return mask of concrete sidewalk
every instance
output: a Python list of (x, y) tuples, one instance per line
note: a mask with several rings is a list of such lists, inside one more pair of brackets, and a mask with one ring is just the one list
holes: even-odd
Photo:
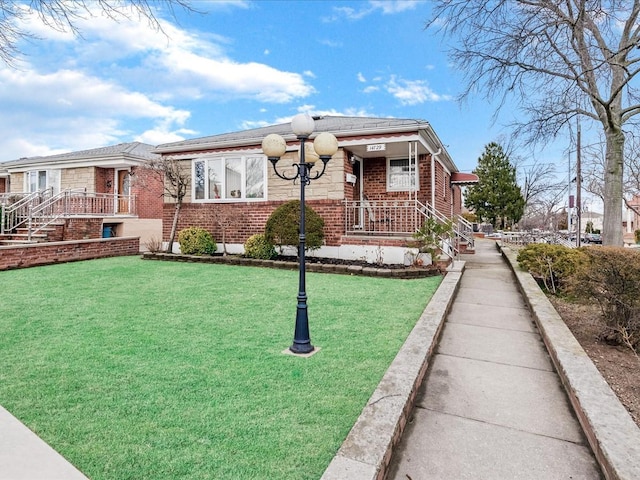
[(396, 480), (463, 479), (600, 479), (601, 472), (572, 409), (528, 308), (511, 271), (493, 241), (477, 241), (475, 255), (465, 255), (466, 268), (451, 310), (447, 317), (440, 341), (416, 399), (413, 414), (400, 443), (395, 450), (387, 478)]
[(85, 476), (58, 453), (8, 412), (0, 406), (0, 480), (87, 480)]

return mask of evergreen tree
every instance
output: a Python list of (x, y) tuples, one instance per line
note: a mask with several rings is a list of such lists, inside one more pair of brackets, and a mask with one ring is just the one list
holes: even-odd
[(516, 169), (511, 164), (508, 156), (499, 144), (492, 142), (485, 147), (485, 151), (479, 159), (477, 168), (473, 171), (478, 177), (478, 183), (468, 188), (465, 198), (465, 206), (474, 211), (480, 220), (491, 223), (495, 228), (505, 228), (518, 222), (523, 217), (525, 202), (521, 190), (516, 181)]

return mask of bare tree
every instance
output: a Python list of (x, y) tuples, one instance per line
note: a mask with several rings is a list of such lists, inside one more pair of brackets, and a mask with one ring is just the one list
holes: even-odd
[(562, 202), (562, 197), (566, 192), (565, 182), (558, 180), (558, 177), (555, 164), (541, 162), (536, 159), (528, 159), (531, 163), (522, 165), (523, 159), (515, 162), (518, 179), (525, 202), (525, 214), (520, 224), (524, 228), (532, 227), (539, 228), (549, 228), (550, 220)]
[[(634, 197), (640, 195), (640, 137), (632, 131), (626, 132), (624, 159), (623, 198), (625, 206), (640, 215), (638, 207), (631, 203)], [(601, 140), (585, 147), (583, 157), (585, 160), (583, 171), (584, 188), (588, 192), (602, 199), (604, 195), (602, 181), (605, 169), (606, 145), (605, 140)]]
[(174, 202), (175, 207), (174, 212), (171, 230), (166, 251), (170, 254), (173, 250), (173, 244), (175, 240), (180, 211), (185, 197), (189, 190), (191, 175), (190, 166), (188, 162), (181, 161), (170, 157), (163, 157), (162, 159), (154, 160), (150, 160), (147, 164), (147, 168), (158, 176), (163, 185), (163, 197), (171, 198)]
[(638, 74), (640, 33), (640, 0), (436, 0), (432, 18), (427, 22), (427, 28), (436, 29), (446, 37), (459, 40), (459, 45), (450, 49), (451, 60), (465, 73), (466, 87), (460, 98), (465, 98), (479, 91), (488, 99), (500, 99), (500, 107), (510, 98), (516, 98), (526, 118), (515, 123), (516, 133), (525, 135), (532, 142), (547, 140), (556, 136), (576, 116), (586, 117), (600, 124), (606, 140), (606, 152), (603, 184), (604, 212), (603, 244), (622, 245), (623, 157), (625, 138), (622, 126), (631, 122), (640, 111), (637, 87), (634, 83)]
[(531, 164), (521, 166), (516, 162), (516, 168), (522, 191), (523, 196), (525, 200), (525, 204), (533, 203), (545, 196), (556, 196), (558, 192), (564, 190), (566, 186), (563, 181), (558, 180), (558, 173), (556, 169), (556, 165), (552, 163), (543, 163), (534, 158)]
[(20, 52), (19, 42), (23, 40), (35, 40), (37, 36), (25, 29), (22, 23), (34, 14), (48, 27), (57, 31), (65, 32), (70, 31), (77, 35), (81, 33), (77, 25), (83, 19), (94, 17), (98, 12), (116, 22), (135, 17), (145, 19), (151, 28), (162, 31), (161, 25), (155, 13), (159, 8), (163, 8), (173, 13), (176, 6), (193, 12), (189, 0), (33, 0), (29, 1), (17, 0), (0, 0), (0, 59), (8, 65), (13, 65)]

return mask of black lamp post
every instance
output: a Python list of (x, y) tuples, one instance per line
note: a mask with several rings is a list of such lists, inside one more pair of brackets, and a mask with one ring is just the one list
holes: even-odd
[[(280, 135), (272, 134), (265, 137), (262, 143), (262, 149), (272, 164), (275, 174), (280, 178), (291, 181), (299, 180), (300, 186), (300, 221), (298, 254), (299, 264), (299, 287), (298, 291), (295, 329), (293, 343), (289, 348), (294, 354), (304, 354), (311, 353), (314, 349), (310, 339), (307, 305), (305, 251), (305, 188), (313, 180), (320, 178), (325, 172), (327, 164), (331, 158), (338, 150), (338, 143), (336, 137), (330, 133), (323, 132), (315, 137), (313, 144), (305, 143), (314, 129), (314, 120), (308, 114), (299, 114), (294, 117), (291, 122), (292, 131), (300, 142), (299, 164), (293, 163), (294, 173), (289, 175), (279, 172), (276, 165), (279, 160), (286, 151), (286, 141)], [(322, 170), (311, 176), (311, 170), (318, 158), (323, 161)]]

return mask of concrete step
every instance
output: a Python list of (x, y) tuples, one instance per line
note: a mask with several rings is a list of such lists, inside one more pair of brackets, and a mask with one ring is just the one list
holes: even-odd
[(0, 240), (0, 245), (16, 245), (31, 244), (42, 243), (35, 240), (29, 240), (26, 239), (22, 240)]

